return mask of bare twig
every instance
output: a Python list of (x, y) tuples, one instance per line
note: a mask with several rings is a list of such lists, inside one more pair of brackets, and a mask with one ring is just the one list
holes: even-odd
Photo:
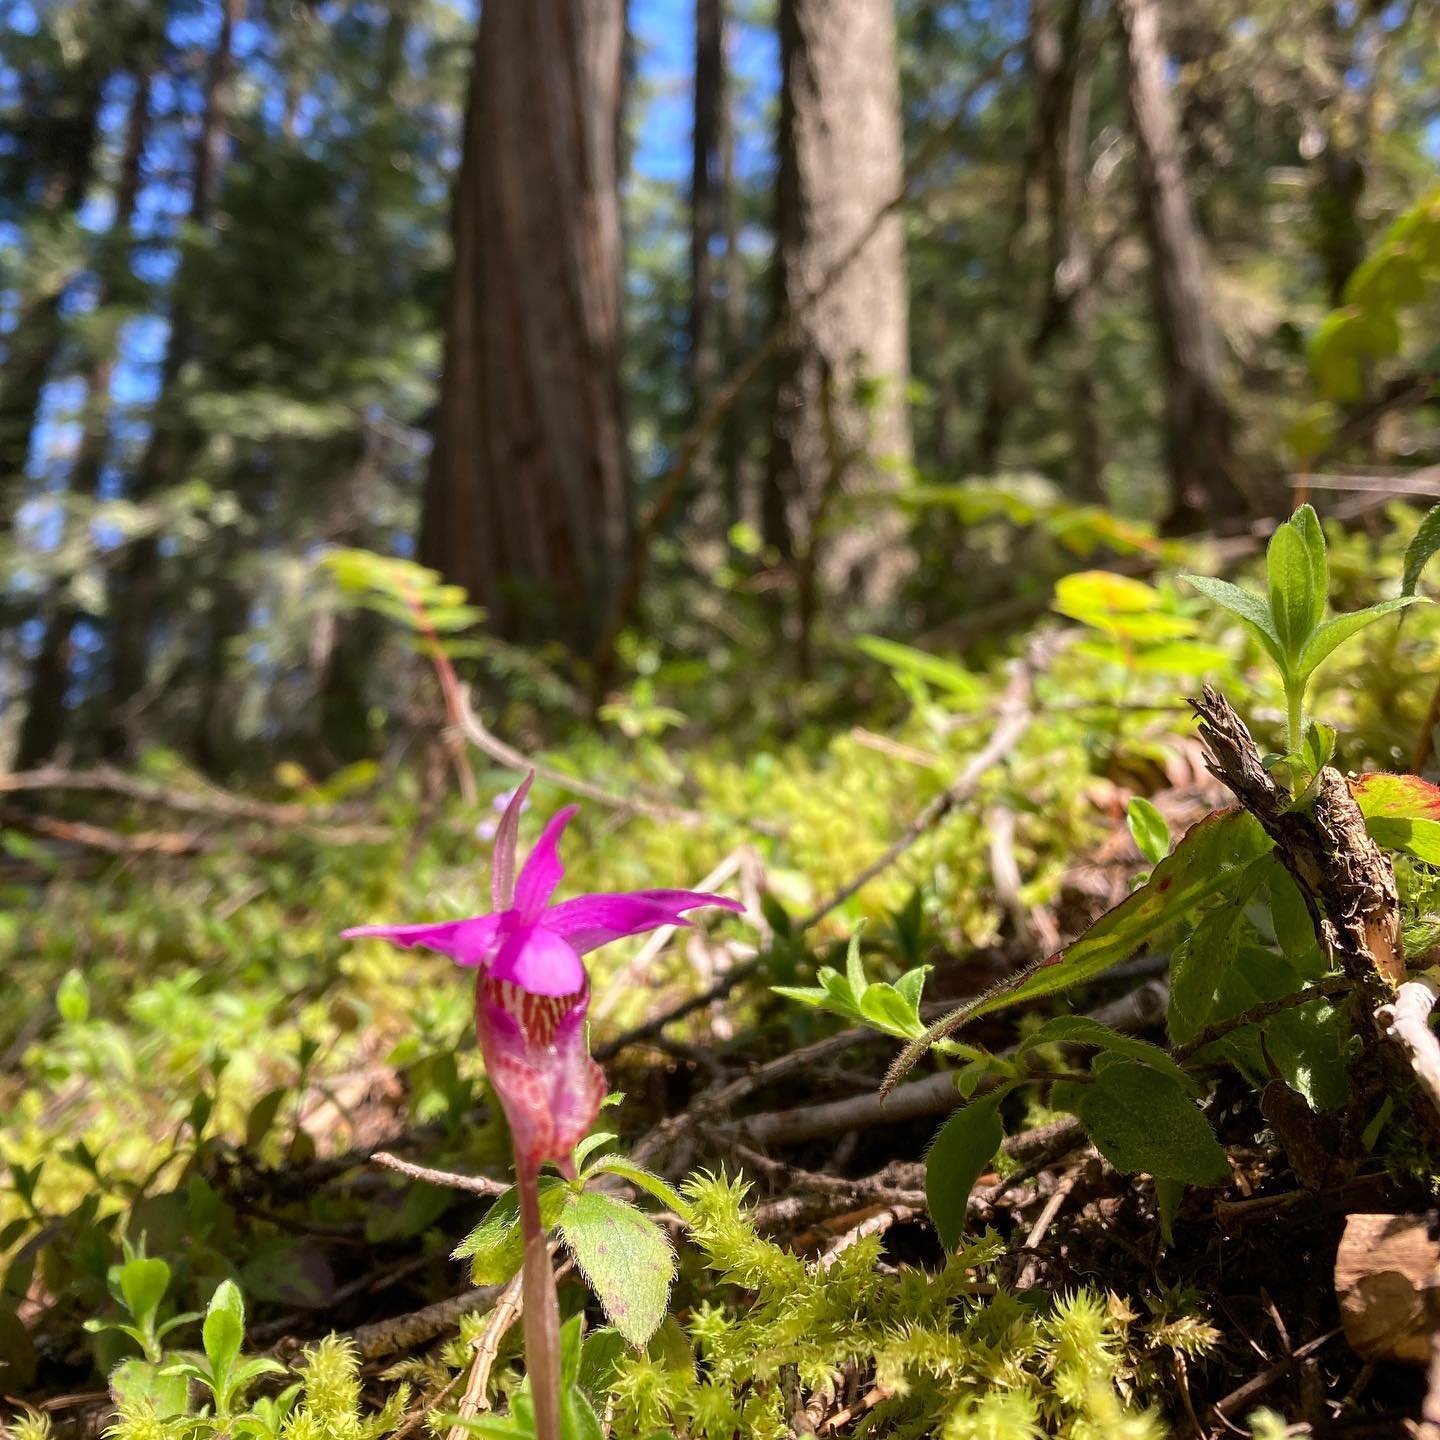
[[(942, 1071), (917, 1081), (908, 1082), (895, 1088), (886, 1099), (872, 1092), (833, 1102), (755, 1115), (727, 1127), (727, 1134), (755, 1145), (791, 1144), (832, 1134), (947, 1113), (966, 1102), (954, 1085), (954, 1072)], [(1150, 980), (1129, 994), (1091, 1012), (1094, 1019), (1114, 1029), (1138, 1032), (1158, 1023), (1163, 1018), (1168, 993), (1163, 980)]]
[(1212, 1408), (1215, 1415), (1222, 1418), (1239, 1410), (1252, 1402), (1286, 1374), (1298, 1362), (1317, 1352), (1343, 1332), (1337, 1327), (1303, 1345), (1221, 1399)]
[(412, 1349), (450, 1330), (464, 1315), (488, 1308), (497, 1302), (503, 1287), (493, 1285), (472, 1289), (416, 1311), (358, 1327), (348, 1335), (361, 1359), (370, 1360)]
[[(987, 744), (969, 760), (954, 782), (922, 808), (886, 850), (795, 924), (797, 931), (809, 930), (903, 856), (926, 832), (938, 824), (956, 808), (971, 799), (988, 771), (1008, 755), (1028, 728), (1033, 717), (1027, 702), (1030, 686), (1028, 665), (1019, 665), (998, 711), (998, 723)], [(711, 987), (595, 1049), (596, 1059), (606, 1061), (628, 1046), (649, 1038), (672, 1023), (714, 1003), (764, 968), (763, 956), (733, 967)]]
[(889, 1207), (870, 1217), (843, 1234), (826, 1250), (813, 1267), (820, 1272), (828, 1271), (836, 1262), (843, 1252), (869, 1235), (882, 1235), (895, 1224), (907, 1222), (924, 1213), (923, 1206), (915, 1207), (897, 1204)]
[(430, 1168), (406, 1161), (388, 1152), (380, 1151), (369, 1156), (371, 1162), (414, 1180), (491, 1197), (501, 1195), (510, 1188), (509, 1184), (487, 1177), (471, 1176)]
[(1288, 995), (1262, 1002), (1242, 1012), (1205, 1027), (1189, 1040), (1172, 1048), (1171, 1055), (1177, 1062), (1183, 1063), (1203, 1049), (1239, 1029), (1265, 1021), (1276, 1015), (1318, 999), (1342, 996), (1351, 990), (1351, 983), (1346, 976), (1329, 976)]
[(505, 768), (520, 773), (534, 771), (537, 777), (556, 788), (610, 808), (646, 815), (651, 818), (694, 825), (704, 823), (706, 817), (700, 812), (632, 795), (622, 795), (534, 760), (493, 734), (478, 717), (471, 702), (468, 686), (459, 685), (455, 719), (464, 736), (493, 761)]

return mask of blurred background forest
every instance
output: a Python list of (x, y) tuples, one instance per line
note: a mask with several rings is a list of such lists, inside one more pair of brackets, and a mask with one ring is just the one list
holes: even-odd
[(0, 508), (0, 749), (14, 769), (166, 748), (214, 774), (267, 770), (280, 753), (317, 772), (383, 755), (433, 708), (352, 550), (416, 559), (465, 590), (482, 623), (442, 591), (437, 613), (468, 675), (513, 731), (601, 717), (636, 736), (696, 718), (793, 728), (819, 704), (853, 702), (860, 679), (833, 664), (861, 630), (973, 644), (1044, 609), (1055, 575), (1096, 551), (1144, 565), (1153, 533), (1232, 532), (1312, 491), (1339, 513), (1424, 483), (1435, 454), (1433, 304), (1396, 329), (1393, 293), (1355, 293), (1356, 268), (1436, 179), (1440, 62), (1431, 6), (1370, 0), (960, 0), (731, 0), (466, 3), (462, 0), (7, 0), (0, 8)]
[[(1324, 765), (1413, 774), (1377, 827), (1395, 852), (1396, 935), (1418, 967), (1440, 956), (1439, 651), (1436, 593), (1440, 468), (1440, 40), (1428, 0), (15, 0), (0, 0), (0, 1391), (18, 1437), (370, 1436), (444, 1432), (444, 1407), (514, 1395), (518, 1344), (483, 1247), (454, 1252), (510, 1172), (507, 1135), (475, 1046), (471, 989), (443, 958), (340, 937), (349, 926), (473, 915), (507, 799), (534, 763), (523, 846), (572, 799), (565, 895), (687, 884), (744, 909), (590, 955), (590, 1039), (623, 1103), (599, 1122), (670, 1180), (729, 1165), (705, 1201), (727, 1245), (682, 1238), (673, 1312), (652, 1352), (626, 1351), (600, 1404), (618, 1440), (818, 1434), (1138, 1440), (1230, 1433), (1263, 1401), (1256, 1437), (1388, 1435), (1422, 1403), (1421, 1374), (1343, 1346), (1332, 1272), (1347, 1212), (1409, 1210), (1432, 1236), (1437, 1172), (1407, 1104), (1347, 1090), (1327, 940), (1269, 854), (1236, 868), (1235, 825), (1185, 704), (1208, 680), (1232, 698), (1304, 808)], [(229, 1279), (244, 1290), (246, 1342), (306, 1376), (237, 1420), (188, 1413), (185, 1383), (157, 1429), (135, 1385), (179, 1346), (146, 1325), (191, 1326)], [(1176, 1172), (1070, 1122), (1116, 1056), (1161, 1066), (1206, 1155)], [(1036, 973), (1019, 1017), (990, 1015), (881, 1107), (875, 1092), (895, 1051), (953, 1004)], [(920, 1165), (951, 1111), (997, 1128), (961, 1185)], [(1281, 608), (1345, 649), (1276, 675)], [(1275, 1104), (1349, 1126), (1343, 1177), (1332, 1138), (1287, 1150)], [(1141, 1091), (1119, 1107), (1129, 1135), (1165, 1136)], [(142, 1321), (123, 1275), (160, 1285)], [(941, 1248), (984, 1225), (978, 1260)], [(572, 1279), (565, 1307), (603, 1318)]]

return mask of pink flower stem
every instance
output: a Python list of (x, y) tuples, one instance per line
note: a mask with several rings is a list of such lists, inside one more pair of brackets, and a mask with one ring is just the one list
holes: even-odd
[(523, 1319), (527, 1370), (534, 1409), (536, 1440), (561, 1440), (560, 1399), (561, 1368), (559, 1307), (547, 1237), (540, 1215), (536, 1168), (517, 1164), (517, 1188), (524, 1247), (523, 1276)]

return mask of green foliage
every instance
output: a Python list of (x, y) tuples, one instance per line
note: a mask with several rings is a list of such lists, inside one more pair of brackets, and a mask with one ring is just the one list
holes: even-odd
[(1417, 602), (1419, 598), (1410, 593), (1374, 604), (1361, 610), (1324, 619), (1328, 603), (1328, 561), (1325, 538), (1312, 506), (1302, 505), (1291, 519), (1277, 528), (1266, 553), (1268, 600), (1226, 582), (1193, 574), (1185, 577), (1192, 586), (1243, 621), (1261, 642), (1279, 670), (1287, 699), (1289, 752), (1299, 754), (1304, 740), (1304, 697), (1314, 672), (1340, 645), (1379, 618)]
[(926, 1031), (919, 1014), (920, 995), (931, 966), (920, 966), (905, 972), (894, 984), (869, 981), (865, 975), (860, 946), (860, 934), (857, 929), (848, 942), (846, 972), (842, 974), (830, 967), (821, 967), (817, 973), (818, 986), (812, 987), (774, 986), (774, 993), (808, 1006), (823, 1010), (849, 1021), (904, 1039), (914, 1039)]
[(1381, 242), (1357, 268), (1346, 283), (1343, 305), (1329, 314), (1312, 335), (1308, 350), (1311, 367), (1325, 395), (1336, 402), (1354, 402), (1363, 396), (1366, 365), (1400, 354), (1404, 341), (1403, 320), (1427, 298), (1428, 291), (1440, 281), (1440, 190), (1431, 190), (1393, 223)]

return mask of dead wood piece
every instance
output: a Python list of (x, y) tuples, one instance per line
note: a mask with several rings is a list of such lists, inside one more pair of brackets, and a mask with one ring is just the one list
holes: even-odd
[(1278, 857), (1296, 881), (1309, 909), (1322, 945), (1370, 1002), (1370, 1011), (1393, 998), (1393, 990), (1406, 979), (1400, 936), (1400, 906), (1393, 868), (1368, 833), (1363, 816), (1344, 777), (1332, 767), (1321, 769), (1310, 804), (1295, 807), (1291, 795), (1268, 774), (1247, 727), (1223, 695), (1207, 684), (1201, 699), (1193, 701), (1214, 772), (1274, 839)]
[(413, 1312), (361, 1326), (351, 1332), (349, 1337), (362, 1359), (370, 1360), (412, 1349), (448, 1331), (466, 1314), (489, 1308), (497, 1302), (504, 1287), (493, 1285), (475, 1288)]
[(1353, 1214), (1348, 1217), (1335, 1262), (1335, 1284), (1345, 1335), (1352, 1349), (1364, 1359), (1426, 1365), (1431, 1362), (1433, 1338), (1440, 1326), (1440, 1232), (1434, 1215)]

